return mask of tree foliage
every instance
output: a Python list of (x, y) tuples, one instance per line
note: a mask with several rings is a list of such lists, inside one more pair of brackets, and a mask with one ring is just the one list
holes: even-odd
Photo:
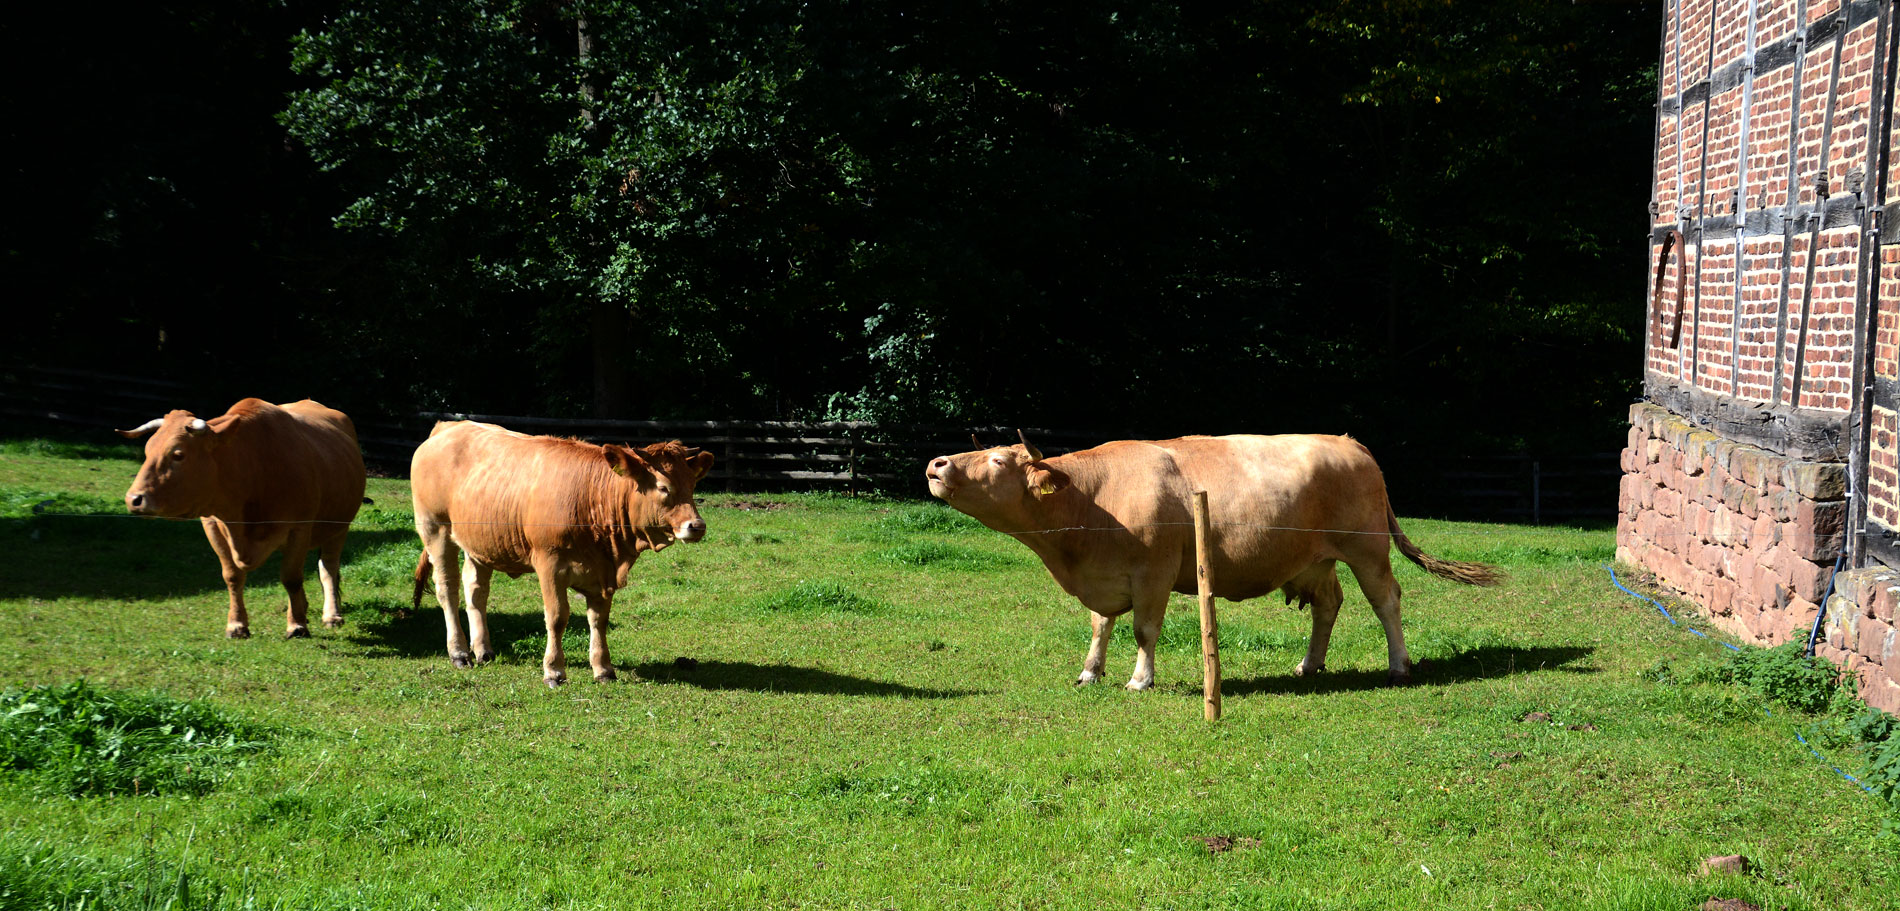
[[(261, 231), (266, 251), (298, 249), (310, 259), (268, 271), (303, 314), (295, 324), (380, 407), (741, 418), (826, 417), (1032, 423), (1124, 434), (1316, 430), (1443, 448), (1608, 448), (1634, 381), (1656, 9), (1554, 1), (1059, 4), (733, 1), (652, 5), (610, 0), (339, 0), (330, 9), (268, 11), (289, 58), (260, 57), (281, 126), (307, 161), (299, 197), (252, 200), (259, 210), (339, 225), (320, 238)], [(239, 28), (208, 11), (173, 9), (215, 37)], [(128, 169), (164, 171), (162, 156), (131, 155)]]

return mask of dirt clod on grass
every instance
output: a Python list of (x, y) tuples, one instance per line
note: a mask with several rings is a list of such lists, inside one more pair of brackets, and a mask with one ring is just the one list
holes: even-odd
[(1211, 855), (1230, 851), (1237, 847), (1242, 848), (1252, 848), (1259, 844), (1258, 838), (1246, 837), (1237, 838), (1216, 835), (1191, 837), (1191, 840), (1197, 840), (1203, 843)]
[(1520, 721), (1528, 723), (1535, 722), (1549, 722), (1552, 716), (1546, 712), (1537, 711), (1526, 714)]
[(730, 503), (707, 504), (719, 508), (733, 509), (747, 511), (772, 511), (786, 508), (788, 504), (780, 501), (758, 500), (743, 500)]

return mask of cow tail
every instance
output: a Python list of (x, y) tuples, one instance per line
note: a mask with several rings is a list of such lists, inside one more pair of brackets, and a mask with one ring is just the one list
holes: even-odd
[(1401, 529), (1396, 516), (1388, 501), (1387, 508), (1388, 525), (1391, 537), (1400, 551), (1407, 559), (1434, 576), (1469, 585), (1482, 586), (1493, 586), (1504, 580), (1505, 574), (1497, 567), (1486, 563), (1444, 560), (1425, 553), (1409, 540)]
[(414, 586), (412, 607), (419, 609), (432, 566), (428, 552), (426, 548), (421, 553), (414, 575)]

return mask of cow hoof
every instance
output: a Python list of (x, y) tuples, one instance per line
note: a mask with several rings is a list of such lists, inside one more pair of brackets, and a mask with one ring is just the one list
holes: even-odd
[(474, 663), (481, 664), (488, 664), (495, 660), (497, 653), (492, 650), (474, 654)]
[(603, 673), (598, 673), (593, 676), (596, 683), (605, 683), (617, 681), (617, 673), (611, 669)]
[(1084, 670), (1074, 682), (1076, 686), (1083, 686), (1093, 684), (1099, 681), (1099, 674)]
[(1403, 687), (1411, 685), (1412, 678), (1409, 672), (1407, 673), (1389, 673), (1386, 682), (1387, 686), (1392, 687)]
[(1136, 692), (1149, 690), (1152, 686), (1152, 681), (1143, 681), (1131, 680), (1124, 686), (1127, 690)]
[(329, 617), (324, 619), (323, 623), (326, 628), (335, 629), (340, 628), (344, 625), (344, 621), (342, 617)]
[(565, 672), (545, 676), (544, 681), (550, 689), (556, 689), (568, 682)]
[(1317, 674), (1324, 671), (1326, 669), (1324, 664), (1308, 669), (1304, 661), (1295, 665), (1293, 672), (1296, 677), (1302, 677)]
[(471, 656), (467, 653), (456, 653), (450, 655), (453, 666), (466, 669), (473, 666), (473, 662)]
[(311, 634), (306, 626), (288, 627), (285, 636), (286, 639), (292, 639), (309, 638)]
[(250, 638), (250, 632), (247, 625), (235, 625), (227, 627), (226, 634), (227, 638), (236, 639), (246, 639)]

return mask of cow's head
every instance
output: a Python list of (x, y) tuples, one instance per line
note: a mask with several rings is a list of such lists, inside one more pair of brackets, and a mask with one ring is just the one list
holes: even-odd
[(168, 414), (131, 430), (116, 431), (131, 440), (151, 434), (145, 445), (145, 460), (125, 496), (128, 511), (135, 514), (180, 518), (207, 515), (218, 492), (220, 481), (218, 461), (213, 455), (223, 442), (221, 434), (229, 430), (228, 425), (215, 426), (185, 410), (174, 410)]
[(986, 516), (1001, 516), (1023, 506), (1027, 501), (1054, 495), (1069, 485), (1070, 479), (1064, 472), (1046, 462), (1038, 449), (1018, 432), (1021, 444), (979, 450), (934, 458), (927, 464), (925, 476), (931, 493), (961, 511), (980, 519)]
[(647, 524), (648, 533), (660, 532), (651, 542), (657, 550), (676, 540), (692, 543), (702, 539), (707, 528), (697, 509), (694, 497), (696, 484), (707, 474), (714, 461), (713, 454), (673, 441), (635, 449), (610, 445), (602, 446), (603, 458), (614, 473), (628, 480), (628, 512)]

